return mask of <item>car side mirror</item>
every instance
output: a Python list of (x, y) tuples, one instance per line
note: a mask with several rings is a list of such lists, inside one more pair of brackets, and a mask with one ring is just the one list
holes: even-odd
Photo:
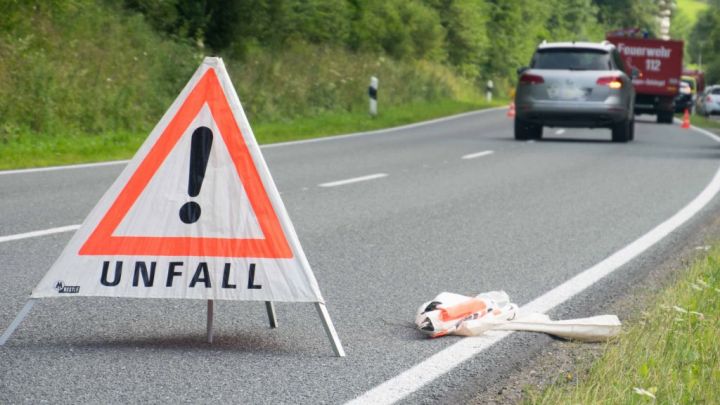
[(520, 66), (517, 70), (517, 75), (522, 75), (525, 71), (529, 70), (529, 67), (525, 66), (521, 67)]

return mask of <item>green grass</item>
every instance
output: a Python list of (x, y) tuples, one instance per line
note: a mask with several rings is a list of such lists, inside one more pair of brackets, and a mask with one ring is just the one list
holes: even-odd
[[(418, 102), (399, 106), (384, 108), (380, 103), (378, 116), (373, 118), (363, 111), (348, 113), (329, 112), (312, 117), (299, 118), (285, 121), (251, 124), (259, 143), (271, 143), (296, 140), (390, 127), (503, 104), (502, 100), (491, 104), (480, 101), (466, 101), (444, 100), (435, 102)], [(94, 136), (84, 135), (42, 135), (38, 134), (22, 135), (4, 143), (0, 142), (0, 169), (10, 169), (127, 159), (133, 156), (149, 133), (123, 133), (106, 133)]]
[(379, 106), (379, 113), (377, 117), (370, 117), (366, 111), (358, 111), (350, 113), (328, 113), (318, 117), (301, 118), (286, 122), (262, 123), (252, 127), (260, 143), (271, 143), (295, 140), (378, 129), (401, 125), (494, 106), (502, 105), (504, 101), (497, 101), (491, 104), (478, 101), (466, 101), (444, 100), (436, 102), (418, 102), (400, 106), (383, 109), (382, 105)]
[[(706, 128), (720, 128), (720, 121), (718, 120), (707, 118), (697, 114), (691, 116), (691, 124), (695, 126)], [(682, 119), (682, 116), (679, 117)]]
[[(720, 346), (717, 341), (720, 336), (720, 245), (716, 245), (706, 257), (698, 260), (684, 271), (676, 283), (657, 295), (655, 304), (635, 320), (625, 324), (623, 334), (616, 340), (608, 343), (604, 355), (590, 368), (589, 375), (578, 382), (559, 382), (541, 393), (529, 391), (526, 403), (549, 404), (642, 404), (646, 403), (681, 404), (704, 404), (717, 403), (720, 396)], [(651, 395), (636, 393), (636, 388), (646, 390)]]

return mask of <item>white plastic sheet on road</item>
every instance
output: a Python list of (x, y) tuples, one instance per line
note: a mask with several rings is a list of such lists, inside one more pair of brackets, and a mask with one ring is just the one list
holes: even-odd
[(419, 330), (431, 337), (438, 337), (450, 334), (464, 336), (478, 336), (489, 330), (504, 330), (541, 332), (564, 338), (590, 342), (606, 340), (620, 333), (621, 321), (614, 315), (602, 315), (585, 318), (562, 320), (551, 320), (547, 315), (539, 313), (523, 312), (515, 304), (511, 303), (508, 295), (503, 291), (492, 291), (472, 297), (446, 292), (441, 293), (432, 300), (421, 305), (418, 310), (415, 322)]

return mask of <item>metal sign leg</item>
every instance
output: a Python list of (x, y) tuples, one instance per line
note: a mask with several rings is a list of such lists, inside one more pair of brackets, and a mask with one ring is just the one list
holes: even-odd
[(270, 327), (274, 329), (278, 327), (278, 324), (275, 310), (273, 302), (269, 301), (265, 302), (270, 325)]
[(345, 353), (340, 340), (334, 327), (331, 319), (324, 303), (319, 303), (315, 303), (316, 308), (320, 316), (326, 333), (331, 342), (335, 355), (339, 357), (345, 357)]
[(214, 308), (214, 304), (213, 300), (208, 300), (207, 303), (207, 339), (208, 343), (213, 344), (213, 326)]
[(29, 313), (35, 303), (36, 299), (31, 299), (27, 301), (27, 302), (7, 329), (0, 337), (0, 346), (3, 346), (13, 333), (16, 329)]

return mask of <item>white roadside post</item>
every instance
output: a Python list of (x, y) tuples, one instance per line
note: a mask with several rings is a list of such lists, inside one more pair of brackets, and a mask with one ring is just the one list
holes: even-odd
[(370, 85), (368, 89), (369, 101), (369, 113), (372, 117), (377, 115), (377, 98), (378, 84), (379, 82), (377, 77), (372, 76), (370, 80)]
[(492, 100), (492, 95), (494, 87), (494, 84), (492, 80), (488, 80), (486, 84), (486, 96), (487, 102), (491, 102)]

